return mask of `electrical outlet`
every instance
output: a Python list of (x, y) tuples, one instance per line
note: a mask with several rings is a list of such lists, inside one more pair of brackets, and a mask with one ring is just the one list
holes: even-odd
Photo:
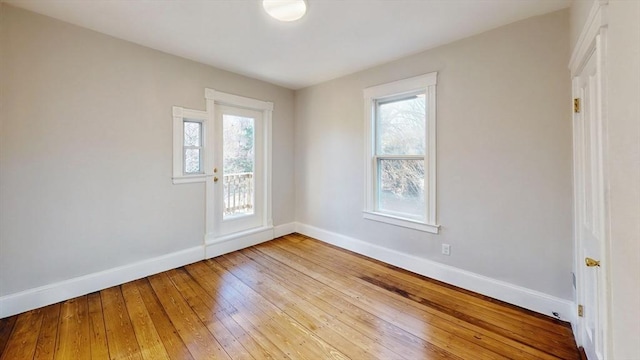
[(443, 255), (450, 256), (450, 250), (451, 252), (450, 244), (442, 244), (442, 253)]

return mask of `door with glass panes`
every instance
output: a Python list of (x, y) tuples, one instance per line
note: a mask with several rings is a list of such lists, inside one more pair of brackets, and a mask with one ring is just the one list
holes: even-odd
[(264, 133), (263, 113), (259, 111), (224, 105), (215, 105), (215, 131), (214, 186), (214, 214), (215, 232), (217, 237), (249, 230), (263, 226), (265, 199), (264, 178), (265, 174), (264, 153)]

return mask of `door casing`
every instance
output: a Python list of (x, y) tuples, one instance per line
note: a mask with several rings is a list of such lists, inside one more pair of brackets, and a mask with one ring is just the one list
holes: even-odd
[[(222, 234), (217, 230), (215, 217), (216, 211), (216, 185), (213, 180), (216, 174), (213, 169), (217, 166), (216, 162), (219, 158), (215, 145), (207, 147), (205, 161), (205, 172), (206, 176), (205, 189), (205, 257), (208, 258), (256, 244), (273, 238), (272, 201), (272, 146), (271, 142), (272, 134), (272, 121), (273, 103), (222, 92), (207, 88), (205, 89), (206, 109), (209, 124), (216, 124), (216, 107), (221, 105), (262, 112), (263, 132), (261, 142), (261, 161), (263, 162), (262, 183), (255, 186), (263, 186), (262, 201), (263, 206), (260, 225), (249, 230)], [(216, 138), (216, 125), (208, 127), (206, 135), (211, 144)]]

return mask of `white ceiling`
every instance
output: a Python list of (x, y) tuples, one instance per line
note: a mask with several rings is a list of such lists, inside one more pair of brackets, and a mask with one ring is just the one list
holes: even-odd
[(13, 5), (152, 48), (224, 69), (294, 89), (298, 89), (361, 70), (529, 17), (569, 7), (570, 0), (308, 0), (308, 15), (293, 23), (280, 23), (265, 14), (258, 0), (3, 0)]

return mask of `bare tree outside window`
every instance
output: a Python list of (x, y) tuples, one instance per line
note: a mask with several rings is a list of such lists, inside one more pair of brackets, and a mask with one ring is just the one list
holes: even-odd
[(224, 148), (223, 146), (224, 160), (224, 167), (225, 173), (236, 173), (253, 172), (254, 160), (254, 119), (235, 116), (225, 115), (223, 126)]
[(254, 138), (255, 126), (254, 119), (250, 118), (230, 115), (224, 115), (223, 120), (223, 161), (224, 183), (225, 216), (248, 215), (253, 213), (254, 191), (255, 137)]
[(377, 103), (376, 150), (378, 166), (378, 206), (381, 210), (408, 215), (423, 218), (425, 210), (425, 172), (424, 168), (425, 146), (425, 118), (426, 105), (425, 98), (422, 94), (388, 101), (381, 100)]
[(426, 107), (424, 95), (387, 102), (382, 101), (378, 103), (378, 121), (377, 128), (378, 132), (377, 151), (378, 155), (425, 155), (425, 115)]

